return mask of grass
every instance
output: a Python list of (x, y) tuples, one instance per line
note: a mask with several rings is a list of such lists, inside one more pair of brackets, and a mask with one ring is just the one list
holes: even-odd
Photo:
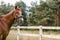
[(60, 30), (49, 30), (47, 31), (43, 31), (43, 34), (55, 35), (60, 35)]
[[(17, 40), (17, 34), (15, 34), (15, 33), (17, 33), (17, 30), (11, 30), (10, 33), (8, 36), (6, 40)], [(26, 36), (22, 36), (22, 35), (20, 36), (20, 40), (39, 40), (39, 37), (30, 37), (28, 36), (27, 38)], [(20, 33), (39, 34), (39, 31), (38, 30), (21, 30)], [(56, 34), (58, 35), (58, 34), (60, 35), (59, 33), (60, 33), (60, 31), (57, 32), (57, 31), (51, 31), (51, 30), (50, 31), (45, 31), (43, 32), (44, 34), (49, 34), (49, 35), (52, 34), (52, 35), (56, 35)], [(42, 38), (42, 40), (60, 40), (60, 39), (49, 39), (49, 38)], [(14, 34), (13, 33), (14, 33)]]
[(9, 34), (6, 39), (7, 40), (17, 40), (17, 35), (14, 33), (17, 33), (17, 30), (11, 30)]
[(36, 34), (39, 34), (39, 31), (37, 30), (22, 30), (19, 32), (24, 33)]

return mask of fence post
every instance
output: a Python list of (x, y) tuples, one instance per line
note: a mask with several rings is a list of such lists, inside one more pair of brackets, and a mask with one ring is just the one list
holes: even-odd
[(17, 35), (17, 40), (20, 40), (20, 28), (19, 27), (21, 26), (17, 26), (17, 32), (18, 30)]
[(39, 36), (40, 36), (39, 40), (42, 40), (42, 26), (40, 26), (39, 31)]

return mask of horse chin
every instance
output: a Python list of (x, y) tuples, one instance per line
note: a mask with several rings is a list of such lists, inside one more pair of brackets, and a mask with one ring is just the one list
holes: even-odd
[(24, 21), (24, 19), (22, 18), (18, 21), (21, 21), (22, 24)]
[(18, 24), (21, 25), (23, 24), (24, 20), (23, 18), (19, 18), (18, 20)]

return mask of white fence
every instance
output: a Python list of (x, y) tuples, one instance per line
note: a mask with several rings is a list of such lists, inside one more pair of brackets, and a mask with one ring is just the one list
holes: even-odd
[[(51, 29), (60, 30), (60, 27), (49, 27), (37, 26), (38, 27), (33, 26), (27, 27), (22, 27), (18, 26), (16, 27), (12, 27), (13, 29), (17, 29), (18, 33), (17, 31), (17, 40), (21, 39), (20, 38), (20, 35), (27, 36), (32, 36), (36, 37), (39, 36), (41, 38), (38, 40), (42, 40), (42, 37), (51, 38), (53, 38), (60, 39), (60, 36), (54, 35), (45, 35), (41, 32), (44, 32), (41, 30), (46, 29)], [(20, 34), (20, 30), (21, 28), (24, 29), (39, 29), (39, 34)]]

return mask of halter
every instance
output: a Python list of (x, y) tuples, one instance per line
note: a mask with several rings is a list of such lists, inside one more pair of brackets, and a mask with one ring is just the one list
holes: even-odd
[(21, 20), (20, 22), (19, 18), (23, 18), (23, 16), (18, 17), (16, 14), (18, 13), (14, 13), (14, 16), (16, 16), (15, 21), (17, 24), (16, 26), (21, 24)]
[[(15, 20), (17, 23), (18, 21), (18, 25), (22, 23), (20, 22), (23, 20), (23, 16), (18, 17), (17, 13), (18, 14), (16, 11), (13, 15), (16, 17)], [(15, 6), (15, 9), (20, 8), (17, 6)], [(21, 19), (22, 17), (22, 20), (19, 20)]]

